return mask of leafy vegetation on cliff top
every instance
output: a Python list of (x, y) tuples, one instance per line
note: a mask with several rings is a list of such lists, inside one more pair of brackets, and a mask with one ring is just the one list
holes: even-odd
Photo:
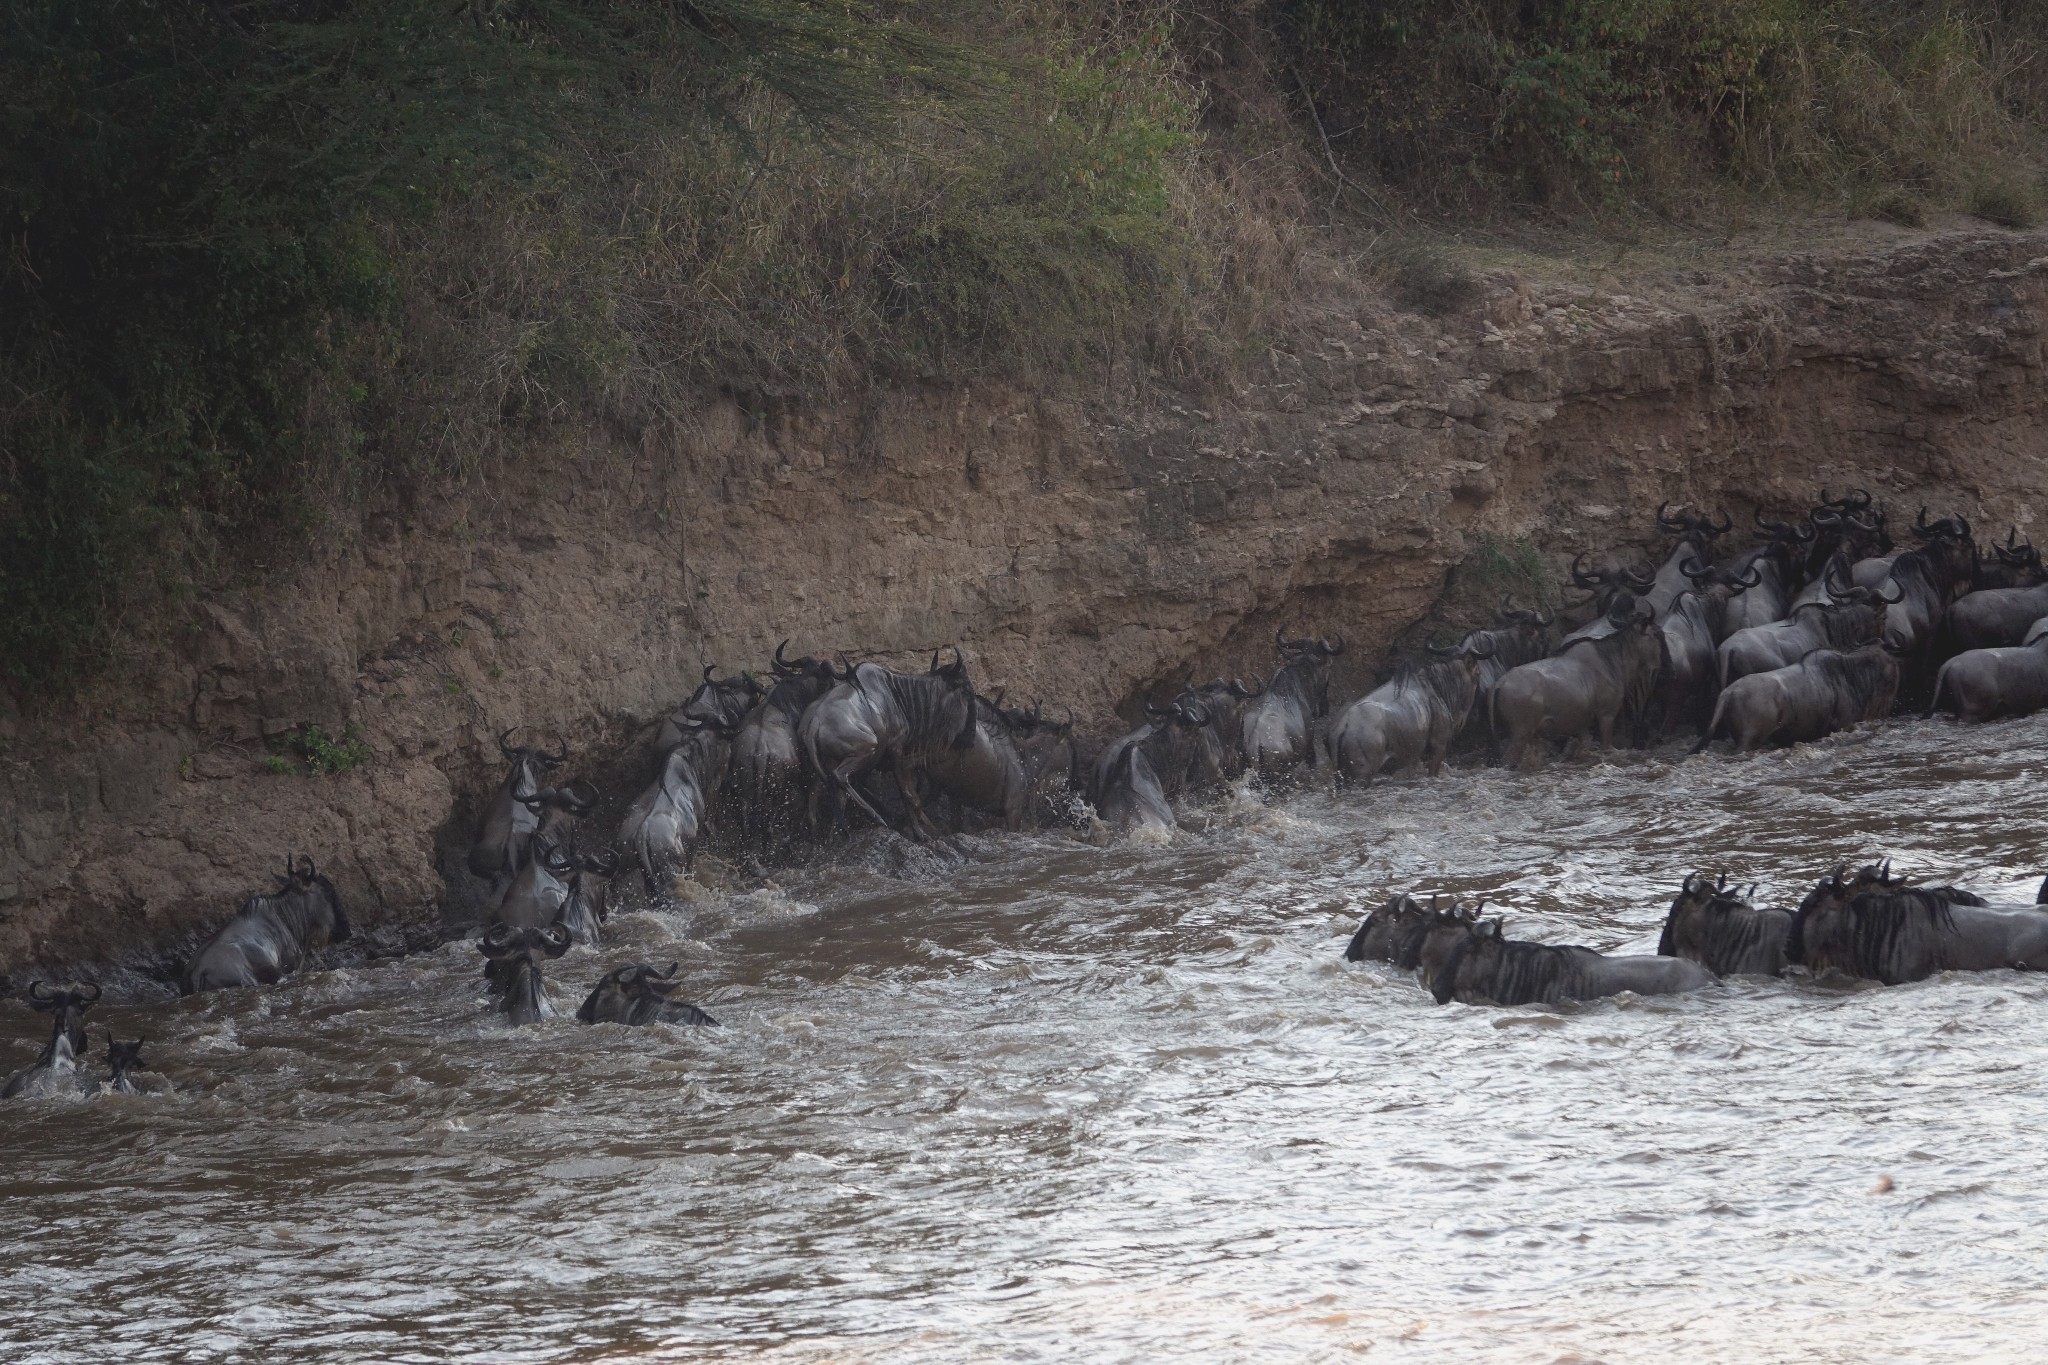
[(1683, 215), (1719, 195), (1759, 195), (1911, 223), (1950, 207), (2016, 226), (2036, 215), (2048, 8), (1993, 0), (902, 0), (210, 0), (15, 0), (0, 28), (0, 669), (19, 697), (58, 694), (113, 656), (125, 630), (173, 623), (188, 600), (257, 566), (291, 566), (307, 542), (551, 433), (641, 430), (682, 419), (709, 389), (760, 407), (856, 385), (953, 376), (1197, 374), (1257, 348), (1329, 203), (1376, 224), (1545, 215)]

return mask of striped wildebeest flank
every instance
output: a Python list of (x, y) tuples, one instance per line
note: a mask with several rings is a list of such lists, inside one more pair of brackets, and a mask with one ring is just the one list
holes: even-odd
[(1716, 975), (1781, 975), (1787, 965), (1786, 946), (1794, 912), (1779, 908), (1757, 908), (1753, 903), (1754, 884), (1746, 889), (1727, 885), (1725, 874), (1715, 880), (1695, 872), (1686, 877), (1667, 914), (1657, 949), (1658, 954), (1698, 962)]
[(1545, 944), (1505, 939), (1501, 921), (1495, 920), (1488, 929), (1460, 938), (1436, 971), (1423, 982), (1439, 1005), (1451, 1002), (1511, 1006), (1595, 999), (1630, 992), (1640, 995), (1679, 994), (1713, 985), (1716, 977), (1699, 963), (1678, 958), (1650, 955), (1610, 956), (1582, 946)]
[(1341, 632), (1335, 640), (1307, 637), (1290, 640), (1278, 629), (1274, 641), (1283, 661), (1258, 697), (1246, 703), (1240, 724), (1240, 745), (1246, 764), (1268, 779), (1289, 777), (1302, 765), (1315, 766), (1315, 725), (1329, 713), (1329, 664), (1344, 652), (1347, 644)]
[(1817, 974), (1832, 972), (1894, 985), (1924, 979), (1944, 971), (1982, 971), (2003, 968), (2048, 969), (2048, 909), (2035, 905), (1989, 905), (1976, 895), (1945, 886), (1910, 886), (1905, 878), (1891, 878), (1887, 864), (1864, 868), (1850, 878), (1842, 867), (1816, 885), (1800, 903), (1787, 944), (1788, 958)]
[(498, 923), (485, 933), (478, 946), (486, 960), (485, 975), (496, 1001), (495, 1008), (516, 1025), (531, 1024), (554, 1016), (555, 1012), (544, 981), (543, 960), (559, 958), (572, 946), (568, 930), (559, 924), (528, 928)]
[(1720, 694), (1710, 723), (1691, 752), (1702, 752), (1717, 738), (1728, 738), (1739, 753), (1767, 745), (1809, 742), (1861, 723), (1882, 720), (1889, 714), (1900, 683), (1899, 659), (1886, 644), (1872, 643), (1849, 652), (1817, 648), (1794, 665), (1740, 677)]
[(2025, 587), (1989, 588), (1972, 592), (1959, 599), (1950, 610), (1945, 627), (1948, 639), (1954, 647), (1961, 650), (2010, 646), (2024, 642), (2034, 622), (2048, 615), (2048, 584)]
[(664, 972), (642, 962), (615, 968), (600, 980), (577, 1011), (578, 1022), (587, 1024), (614, 1023), (633, 1027), (655, 1023), (695, 1026), (715, 1026), (720, 1022), (694, 1004), (673, 998), (682, 986), (675, 978), (679, 963), (672, 962)]
[(1662, 671), (1662, 641), (1655, 620), (1625, 591), (1616, 596), (1608, 610), (1609, 633), (1568, 642), (1557, 655), (1510, 669), (1492, 696), (1490, 721), (1495, 738), (1503, 743), (1503, 763), (1519, 768), (1540, 744), (1569, 741), (1591, 734), (1602, 747), (1612, 747), (1618, 730), (1627, 724), (1629, 742), (1639, 745), (1646, 736), (1648, 714)]
[(44, 1097), (82, 1093), (85, 1087), (77, 1069), (90, 1043), (83, 1021), (85, 1012), (100, 999), (101, 989), (96, 983), (56, 990), (39, 981), (30, 983), (27, 996), (32, 1009), (51, 1015), (52, 1035), (34, 1062), (13, 1074), (0, 1089), (0, 1099), (20, 1097)]
[(1328, 742), (1338, 787), (1368, 785), (1382, 770), (1394, 775), (1421, 763), (1432, 777), (1440, 772), (1451, 743), (1466, 724), (1480, 688), (1481, 668), (1494, 651), (1491, 640), (1476, 631), (1455, 647), (1429, 647), (1435, 658), (1406, 660), (1386, 683), (1349, 705), (1330, 726)]
[(892, 825), (861, 789), (868, 775), (884, 768), (893, 774), (905, 808), (903, 834), (920, 841), (939, 833), (922, 808), (919, 788), (932, 757), (947, 747), (964, 750), (974, 745), (976, 716), (975, 695), (961, 651), (954, 647), (952, 661), (942, 664), (936, 651), (926, 672), (916, 674), (899, 673), (866, 661), (838, 673), (833, 687), (803, 713), (798, 727), (799, 744), (812, 779), (809, 816), (814, 835), (847, 827), (847, 807), (850, 802), (885, 829)]
[(311, 953), (351, 938), (353, 930), (334, 885), (319, 871), (310, 856), (301, 856), (296, 862), (288, 855), (285, 874), (277, 874), (278, 890), (253, 896), (193, 954), (180, 977), (181, 993), (190, 995), (202, 991), (276, 983), (300, 968)]
[(509, 742), (513, 730), (509, 728), (498, 737), (499, 749), (511, 766), (482, 813), (474, 842), (467, 856), (467, 865), (472, 874), (489, 881), (491, 896), (496, 897), (527, 860), (530, 840), (540, 821), (538, 808), (526, 803), (542, 793), (544, 775), (567, 760), (566, 742), (553, 754), (534, 747), (513, 747)]

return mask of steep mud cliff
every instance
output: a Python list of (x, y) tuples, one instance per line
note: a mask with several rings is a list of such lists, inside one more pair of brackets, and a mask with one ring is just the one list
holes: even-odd
[[(558, 732), (614, 796), (646, 775), (652, 720), (683, 697), (705, 663), (758, 666), (783, 637), (802, 650), (908, 654), (959, 641), (982, 688), (1060, 700), (1094, 721), (1187, 670), (1263, 671), (1276, 625), (1350, 635), (1337, 692), (1360, 690), (1390, 639), (1426, 615), (1485, 536), (1528, 540), (1550, 559), (1644, 544), (1659, 501), (1794, 510), (1822, 484), (1861, 483), (1909, 514), (1923, 499), (1994, 527), (2029, 526), (2048, 486), (2040, 325), (2048, 304), (2048, 236), (1975, 232), (1785, 258), (1726, 272), (1654, 271), (1616, 291), (1485, 273), (1444, 318), (1404, 312), (1363, 288), (1327, 292), (1230, 392), (1036, 393), (986, 386), (879, 392), (826, 410), (709, 398), (687, 430), (587, 434), (575, 448), (541, 447), (474, 485), (367, 518), (358, 537), (265, 590), (205, 603), (201, 623), (134, 661), (120, 703), (95, 725), (6, 721), (0, 803), (0, 969), (145, 950), (220, 918), (292, 851), (314, 852), (365, 926), (431, 923), (461, 890), (443, 877), (473, 804), (497, 774), (496, 732), (515, 725)], [(338, 776), (281, 775), (266, 769), (267, 742), (312, 723), (336, 735), (355, 724), (369, 759)]]

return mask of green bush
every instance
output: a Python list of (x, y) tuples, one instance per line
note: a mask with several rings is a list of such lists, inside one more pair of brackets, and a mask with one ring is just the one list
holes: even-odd
[(304, 725), (272, 741), (272, 751), (264, 760), (265, 770), (278, 775), (292, 775), (302, 770), (309, 776), (335, 775), (356, 769), (369, 759), (370, 750), (357, 725), (350, 721), (340, 737), (331, 737), (317, 724)]

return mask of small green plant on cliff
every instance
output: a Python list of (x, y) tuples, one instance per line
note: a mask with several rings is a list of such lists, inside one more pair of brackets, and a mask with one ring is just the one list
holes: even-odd
[(288, 775), (304, 772), (308, 776), (336, 775), (353, 770), (369, 760), (370, 750), (356, 723), (348, 722), (339, 737), (331, 737), (318, 724), (306, 724), (272, 740), (272, 751), (264, 760), (265, 769), (273, 774)]

